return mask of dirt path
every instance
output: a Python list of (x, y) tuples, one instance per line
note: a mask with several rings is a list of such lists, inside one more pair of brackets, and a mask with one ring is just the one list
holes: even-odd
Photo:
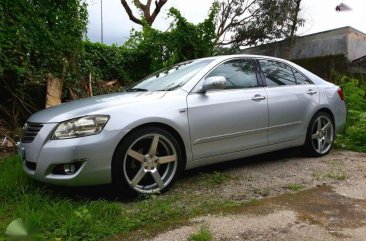
[(305, 158), (297, 154), (296, 149), (247, 159), (245, 165), (239, 160), (234, 162), (213, 167), (219, 170), (221, 174), (225, 176), (225, 181), (218, 187), (205, 187), (193, 185), (187, 190), (187, 182), (195, 183), (195, 179), (201, 176), (187, 174), (187, 178), (183, 179), (171, 192), (180, 192), (210, 194), (233, 200), (260, 200), (235, 209), (234, 214), (219, 214), (200, 217), (190, 220), (188, 225), (161, 233), (149, 240), (161, 241), (168, 240), (186, 240), (193, 234), (198, 233), (203, 226), (213, 235), (213, 240), (356, 240), (366, 240), (366, 154), (344, 151), (333, 151), (327, 156), (320, 158)]

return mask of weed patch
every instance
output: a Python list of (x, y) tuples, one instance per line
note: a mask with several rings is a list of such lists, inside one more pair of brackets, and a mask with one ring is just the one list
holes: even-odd
[(347, 179), (349, 176), (349, 175), (345, 167), (341, 162), (335, 160), (331, 162), (331, 167), (324, 171), (314, 171), (313, 173), (313, 177), (318, 181), (324, 180), (326, 178), (330, 178), (330, 179), (342, 181)]
[(302, 190), (305, 186), (303, 184), (293, 183), (294, 184), (290, 184), (286, 187), (289, 189), (295, 192)]
[(216, 186), (222, 184), (228, 180), (229, 180), (229, 176), (228, 175), (221, 172), (215, 171), (211, 173), (206, 173), (202, 174), (203, 178), (204, 178), (204, 182), (209, 186)]
[(206, 226), (202, 226), (200, 230), (198, 232), (193, 234), (189, 236), (188, 241), (209, 241), (213, 240), (213, 235), (210, 230)]

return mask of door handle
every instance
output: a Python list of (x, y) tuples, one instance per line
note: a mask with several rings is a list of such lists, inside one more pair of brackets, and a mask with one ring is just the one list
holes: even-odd
[(254, 101), (260, 101), (266, 99), (266, 97), (258, 94), (257, 94), (251, 99)]
[(309, 89), (307, 93), (307, 94), (312, 95), (316, 94), (318, 92), (312, 89)]

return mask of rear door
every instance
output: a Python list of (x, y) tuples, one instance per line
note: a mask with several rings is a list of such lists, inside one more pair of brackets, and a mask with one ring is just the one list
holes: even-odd
[(187, 98), (188, 108), (188, 115), (190, 127), (191, 139), (193, 153), (196, 160), (207, 157), (230, 153), (247, 149), (259, 147), (267, 145), (267, 140), (268, 114), (266, 93), (263, 87), (258, 84), (257, 75), (257, 65), (253, 60), (244, 58), (226, 61), (218, 66), (204, 78), (215, 76), (224, 76), (227, 81), (226, 89), (216, 90), (210, 90), (205, 93), (190, 93)]
[(263, 59), (259, 61), (265, 80), (267, 87), (265, 88), (268, 98), (269, 126), (268, 133), (269, 145), (294, 140), (306, 134), (308, 118), (319, 103), (319, 95), (317, 87), (314, 84), (298, 71), (285, 63), (278, 61)]

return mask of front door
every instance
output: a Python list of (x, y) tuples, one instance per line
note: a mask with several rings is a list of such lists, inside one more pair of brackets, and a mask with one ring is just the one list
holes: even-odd
[(193, 154), (195, 160), (239, 151), (263, 146), (267, 145), (268, 140), (267, 136), (268, 118), (267, 97), (264, 88), (258, 85), (255, 63), (250, 59), (235, 59), (224, 62), (208, 74), (205, 78), (216, 76), (224, 76), (227, 81), (226, 89), (220, 90), (210, 90), (205, 93), (190, 93), (187, 98), (188, 108), (188, 114), (190, 129)]

